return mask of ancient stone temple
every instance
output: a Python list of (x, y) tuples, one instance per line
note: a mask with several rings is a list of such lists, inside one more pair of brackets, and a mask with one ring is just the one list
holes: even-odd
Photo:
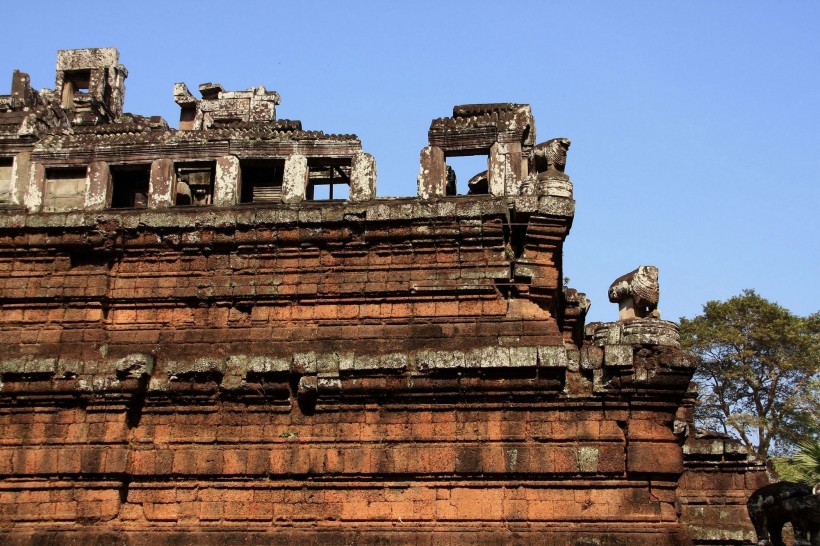
[[(645, 266), (618, 279), (611, 289), (613, 323), (584, 324), (588, 298), (563, 284), (562, 245), (572, 226), (575, 204), (566, 168), (567, 138), (538, 143), (530, 106), (518, 104), (463, 105), (430, 124), (429, 145), (421, 153), (416, 198), (376, 197), (376, 164), (355, 135), (329, 135), (277, 117), (278, 94), (259, 87), (233, 93), (212, 82), (199, 87), (199, 98), (181, 83), (172, 94), (181, 108), (178, 130), (161, 118), (123, 113), (125, 70), (115, 49), (59, 51), (55, 89), (34, 91), (26, 74), (14, 71), (11, 94), (0, 97), (0, 530), (3, 544), (414, 544), (684, 545), (753, 543), (754, 535), (744, 505), (747, 494), (763, 482), (761, 467), (730, 440), (694, 431), (691, 418), (693, 362), (680, 351), (676, 324), (658, 318), (658, 269)], [(448, 157), (486, 155), (488, 169), (469, 180), (469, 195), (459, 195)]]

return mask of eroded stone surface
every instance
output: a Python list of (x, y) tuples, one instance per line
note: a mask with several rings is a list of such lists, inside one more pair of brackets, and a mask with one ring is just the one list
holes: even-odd
[[(200, 85), (198, 99), (181, 83), (173, 88), (181, 109), (179, 131), (160, 119), (121, 112), (126, 72), (113, 49), (60, 51), (56, 91), (33, 92), (24, 73), (14, 73), (12, 94), (0, 97), (0, 465), (0, 509), (4, 537), (17, 544), (122, 543), (134, 544), (301, 543), (526, 544), (533, 543), (630, 545), (744, 543), (752, 526), (735, 511), (761, 469), (727, 439), (695, 437), (691, 414), (693, 362), (680, 351), (676, 325), (651, 316), (583, 326), (590, 300), (563, 284), (562, 247), (574, 217), (573, 187), (564, 171), (568, 138), (537, 144), (530, 106), (506, 103), (456, 106), (451, 117), (433, 121), (421, 156), (417, 198), (376, 198), (376, 164), (356, 137), (303, 130), (300, 122), (275, 118), (279, 95), (260, 86), (236, 93), (213, 83)], [(456, 196), (447, 156), (486, 153), (489, 170), (470, 181), (470, 196)], [(646, 299), (637, 270), (623, 281), (627, 297)]]
[(619, 320), (623, 321), (632, 319), (649, 317), (660, 318), (660, 313), (657, 308), (659, 299), (658, 268), (654, 266), (640, 266), (633, 271), (621, 276), (613, 282), (608, 291), (610, 302), (619, 304)]

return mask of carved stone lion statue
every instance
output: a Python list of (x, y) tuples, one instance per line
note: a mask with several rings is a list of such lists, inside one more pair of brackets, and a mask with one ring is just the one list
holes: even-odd
[(659, 299), (658, 268), (650, 265), (640, 266), (635, 270), (616, 279), (609, 288), (608, 294), (610, 302), (619, 304), (619, 320), (628, 320), (634, 318), (661, 318), (657, 307)]
[(546, 172), (553, 169), (563, 173), (566, 166), (566, 162), (567, 152), (571, 144), (571, 140), (567, 138), (557, 138), (535, 145), (532, 151), (532, 162), (533, 170), (539, 173)]

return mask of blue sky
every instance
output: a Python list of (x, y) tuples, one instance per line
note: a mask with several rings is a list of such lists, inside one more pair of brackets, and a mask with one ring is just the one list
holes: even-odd
[[(641, 264), (657, 264), (661, 271), (661, 311), (667, 319), (696, 315), (707, 300), (729, 298), (747, 287), (803, 316), (820, 309), (820, 44), (820, 2), (697, 1), (677, 2), (655, 0), (636, 2), (593, 1), (555, 2), (244, 2), (83, 2), (82, 9), (66, 9), (66, 3), (39, 2), (33, 15), (19, 2), (4, 6), (5, 29), (0, 34), (0, 78), (18, 68), (29, 73), (36, 88), (52, 87), (57, 49), (115, 46), (128, 70), (126, 110), (145, 115), (162, 115), (175, 127), (179, 111), (172, 98), (172, 83), (184, 80), (193, 91), (200, 82), (215, 81), (232, 90), (261, 84), (282, 94), (279, 117), (302, 120), (304, 128), (336, 133), (356, 133), (377, 160), (379, 196), (415, 195), (419, 156), (432, 118), (450, 115), (453, 104), (484, 102), (531, 103), (540, 141), (560, 136), (572, 138), (567, 170), (575, 185), (576, 219), (565, 247), (564, 266), (571, 285), (587, 293), (594, 303), (588, 320), (614, 320), (618, 310), (605, 297), (610, 281)], [(456, 165), (462, 180), (474, 174), (467, 165)]]

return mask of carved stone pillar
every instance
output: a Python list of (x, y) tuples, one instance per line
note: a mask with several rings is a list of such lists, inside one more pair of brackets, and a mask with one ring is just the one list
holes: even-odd
[(507, 195), (514, 195), (518, 194), (521, 179), (526, 175), (522, 168), (522, 146), (520, 142), (513, 142), (505, 144), (506, 150), (505, 159), (507, 166), (505, 180), (505, 191)]
[(214, 197), (213, 201), (215, 206), (233, 206), (237, 204), (238, 200), (238, 192), (241, 182), (241, 173), (239, 159), (235, 156), (223, 156), (218, 159), (216, 163), (216, 173), (214, 187)]
[(285, 203), (297, 203), (303, 201), (305, 197), (308, 180), (308, 173), (307, 158), (300, 154), (292, 154), (286, 160), (284, 170), (284, 174), (282, 190), (282, 201)]
[(17, 154), (14, 159), (11, 176), (10, 200), (13, 205), (23, 205), (31, 174), (30, 152), (25, 151)]
[(106, 208), (110, 205), (111, 197), (111, 180), (109, 164), (104, 161), (95, 161), (89, 164), (89, 174), (87, 180), (85, 194), (85, 209), (90, 210), (102, 210)]
[(497, 143), (490, 148), (489, 159), (488, 185), (490, 194), (499, 196), (504, 195), (518, 195), (518, 187), (522, 178), (521, 173), (522, 166), (521, 151), (521, 144), (516, 142), (510, 143)]
[(447, 180), (445, 159), (443, 150), (439, 147), (435, 146), (427, 146), (420, 152), (420, 169), (418, 177), (418, 196), (423, 199), (445, 196)]
[(150, 177), (148, 201), (148, 208), (154, 209), (159, 208), (166, 208), (174, 205), (175, 201), (176, 183), (176, 176), (174, 166), (174, 162), (170, 159), (157, 159), (152, 162)]
[(29, 212), (37, 212), (41, 210), (45, 185), (45, 168), (41, 163), (33, 162), (30, 168), (29, 182), (24, 199), (24, 204)]
[(376, 193), (376, 165), (375, 158), (370, 154), (363, 152), (358, 152), (353, 157), (351, 167), (349, 199), (354, 202), (367, 201), (373, 199)]

